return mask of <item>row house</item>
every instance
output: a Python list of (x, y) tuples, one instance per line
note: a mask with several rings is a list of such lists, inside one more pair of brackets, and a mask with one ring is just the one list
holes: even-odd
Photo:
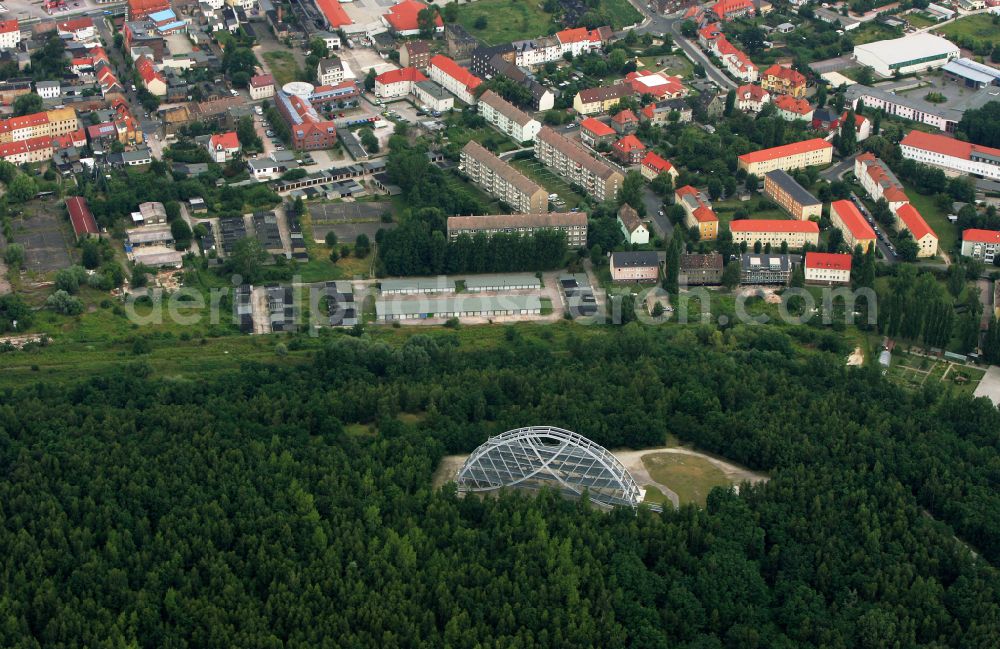
[(725, 36), (719, 36), (710, 44), (710, 51), (718, 57), (729, 74), (733, 77), (745, 83), (752, 83), (757, 81), (759, 77), (759, 69), (744, 52), (731, 44)]
[(640, 110), (640, 118), (648, 121), (654, 125), (662, 125), (670, 123), (675, 115), (677, 123), (687, 123), (692, 121), (693, 115), (693, 110), (686, 100), (682, 99), (672, 99), (648, 104)]
[(718, 237), (719, 221), (717, 214), (711, 208), (706, 197), (692, 186), (687, 185), (675, 190), (674, 196), (675, 202), (683, 208), (685, 213), (684, 225), (688, 228), (697, 228), (701, 240), (714, 240)]
[(146, 56), (141, 56), (135, 61), (135, 66), (144, 86), (149, 92), (155, 96), (165, 96), (167, 93), (167, 82), (166, 78), (155, 66), (152, 60)]
[(28, 164), (41, 162), (52, 159), (53, 153), (53, 138), (46, 136), (42, 136), (23, 140), (0, 143), (0, 159), (15, 164)]
[(833, 145), (826, 141), (818, 138), (808, 140), (752, 152), (738, 156), (738, 166), (751, 174), (760, 176), (775, 169), (783, 169), (787, 171), (795, 169), (803, 169), (810, 166), (826, 165), (832, 163)]
[(752, 0), (719, 0), (709, 8), (715, 19), (724, 22), (733, 20), (740, 18), (755, 15), (756, 8)]
[(902, 185), (885, 163), (869, 151), (856, 157), (854, 167), (854, 175), (874, 202), (884, 198), (893, 212), (902, 205), (909, 202)]
[(730, 228), (734, 243), (738, 245), (745, 243), (752, 248), (759, 242), (763, 246), (769, 244), (773, 247), (780, 247), (782, 243), (786, 243), (789, 248), (800, 249), (806, 245), (817, 246), (819, 239), (819, 225), (814, 221), (804, 221), (780, 219), (745, 219), (730, 222)]

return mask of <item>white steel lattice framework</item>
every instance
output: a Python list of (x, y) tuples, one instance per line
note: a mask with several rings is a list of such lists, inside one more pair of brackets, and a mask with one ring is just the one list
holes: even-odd
[(555, 427), (535, 426), (512, 430), (490, 438), (470, 455), (458, 473), (457, 482), (459, 492), (483, 492), (494, 491), (505, 487), (535, 489), (547, 486), (557, 489), (565, 495), (580, 496), (586, 489), (591, 501), (603, 507), (624, 506), (635, 507), (643, 500), (644, 494), (625, 467), (605, 448), (576, 433)]

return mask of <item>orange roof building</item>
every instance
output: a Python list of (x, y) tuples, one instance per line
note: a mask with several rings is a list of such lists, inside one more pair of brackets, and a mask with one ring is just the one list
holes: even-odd
[(810, 283), (835, 284), (849, 284), (852, 262), (852, 255), (846, 254), (815, 252), (806, 252), (804, 268), (805, 280)]
[(684, 225), (689, 228), (698, 228), (700, 240), (713, 240), (717, 238), (719, 227), (719, 220), (716, 214), (709, 205), (706, 198), (693, 186), (687, 185), (675, 190), (675, 203), (679, 205), (684, 209), (685, 215)]
[(960, 173), (980, 176), (994, 180), (1000, 180), (1000, 149), (992, 148), (961, 141), (948, 136), (913, 130), (900, 143), (902, 157), (929, 165)]
[(669, 174), (674, 181), (679, 174), (672, 163), (650, 150), (643, 158), (640, 163), (641, 167), (640, 172), (647, 180), (653, 180), (662, 173)]
[(170, 0), (127, 0), (127, 21), (134, 21), (141, 20), (156, 12), (163, 11), (171, 8)]
[(804, 247), (807, 243), (814, 246), (818, 245), (819, 227), (817, 223), (813, 221), (786, 220), (780, 219), (744, 219), (730, 222), (730, 230), (733, 236), (733, 242), (737, 244), (745, 243), (749, 246), (753, 246), (759, 242), (763, 247), (770, 243), (772, 247), (777, 247), (784, 243), (790, 248), (796, 249)]
[(884, 198), (893, 210), (897, 207), (909, 201), (900, 182), (884, 162), (868, 151), (855, 159), (854, 172), (855, 176), (873, 200)]
[(634, 135), (629, 134), (615, 142), (612, 149), (614, 154), (623, 164), (630, 165), (639, 164), (646, 151), (646, 146)]
[(852, 250), (859, 244), (864, 252), (876, 244), (876, 233), (851, 200), (840, 200), (831, 202), (830, 211), (831, 222), (842, 234), (846, 245)]
[(352, 20), (348, 15), (342, 5), (338, 0), (315, 0), (316, 6), (323, 15), (331, 29), (335, 30), (347, 25), (353, 24)]
[(938, 237), (915, 207), (911, 203), (906, 203), (898, 208), (895, 213), (897, 230), (908, 230), (918, 246), (918, 257), (922, 258), (936, 256), (938, 244)]
[(826, 165), (832, 162), (833, 144), (819, 138), (807, 140), (744, 154), (738, 157), (738, 166), (750, 173), (759, 176), (776, 169), (783, 169), (787, 171), (805, 168), (811, 166)]
[[(419, 13), (429, 6), (416, 0), (404, 0), (393, 6), (382, 18), (385, 24), (398, 36), (418, 35), (420, 31), (419, 22)], [(443, 32), (444, 26), (442, 18), (435, 8), (431, 10), (435, 12), (434, 24), (436, 32)]]
[(614, 139), (616, 132), (614, 129), (605, 123), (593, 117), (589, 117), (580, 122), (580, 132), (581, 140), (586, 144), (593, 147), (599, 144), (609, 142)]
[(787, 94), (800, 99), (805, 95), (807, 83), (806, 77), (798, 71), (775, 63), (761, 74), (761, 85), (770, 92), (778, 94)]

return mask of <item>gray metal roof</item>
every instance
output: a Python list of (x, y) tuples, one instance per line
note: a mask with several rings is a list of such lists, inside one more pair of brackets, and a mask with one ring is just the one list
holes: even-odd
[(385, 279), (380, 282), (382, 292), (419, 291), (454, 292), (455, 288), (455, 281), (445, 276), (438, 277), (422, 278)]
[(481, 289), (485, 287), (504, 286), (540, 286), (540, 281), (534, 274), (521, 274), (513, 273), (511, 274), (499, 274), (481, 275), (464, 278), (466, 289), (469, 290)]
[(484, 313), (512, 310), (541, 310), (541, 302), (539, 296), (504, 295), (502, 296), (468, 296), (412, 299), (382, 299), (376, 301), (376, 313), (378, 317), (395, 316), (411, 316), (451, 314)]
[(778, 169), (764, 175), (769, 178), (794, 199), (798, 203), (803, 206), (810, 206), (822, 203), (810, 193), (791, 176), (783, 170)]

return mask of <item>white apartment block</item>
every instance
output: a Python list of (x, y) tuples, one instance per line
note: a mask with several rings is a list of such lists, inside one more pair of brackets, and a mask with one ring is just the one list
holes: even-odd
[(518, 142), (533, 142), (541, 128), (540, 122), (517, 108), (492, 91), (488, 90), (480, 96), (478, 105), (481, 116), (498, 130)]

